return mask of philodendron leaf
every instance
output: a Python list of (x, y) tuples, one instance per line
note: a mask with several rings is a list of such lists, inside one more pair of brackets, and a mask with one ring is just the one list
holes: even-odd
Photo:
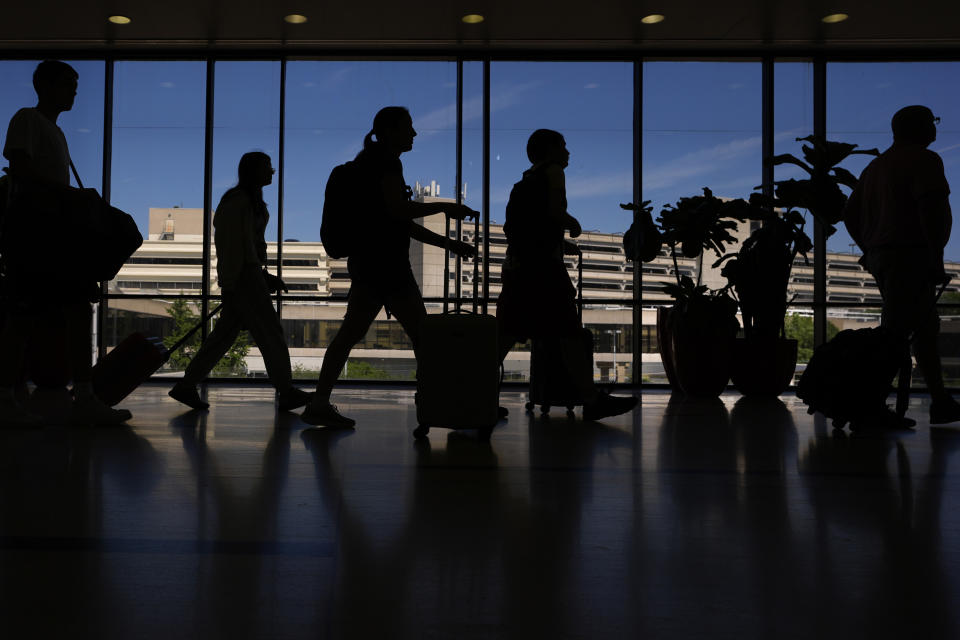
[(833, 167), (833, 173), (838, 183), (842, 184), (852, 189), (855, 188), (858, 179), (849, 171), (841, 167)]
[(803, 169), (808, 173), (812, 173), (812, 168), (791, 154), (781, 154), (773, 157), (772, 162), (773, 165), (788, 164), (793, 164)]

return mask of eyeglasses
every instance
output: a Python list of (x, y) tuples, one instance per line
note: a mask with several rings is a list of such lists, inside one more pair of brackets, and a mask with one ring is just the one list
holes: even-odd
[(933, 119), (933, 123), (935, 124), (939, 124), (942, 118), (934, 116)]

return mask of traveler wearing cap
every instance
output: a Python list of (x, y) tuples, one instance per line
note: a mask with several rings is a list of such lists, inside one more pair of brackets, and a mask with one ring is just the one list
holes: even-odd
[(937, 345), (939, 318), (935, 308), (936, 288), (944, 282), (943, 252), (951, 233), (952, 217), (948, 197), (949, 191), (941, 158), (927, 147), (936, 139), (936, 125), (939, 121), (928, 107), (915, 105), (902, 108), (892, 118), (893, 144), (864, 169), (844, 211), (844, 222), (851, 236), (864, 253), (861, 263), (875, 278), (883, 299), (882, 325), (906, 339), (913, 333), (913, 350), (931, 395), (930, 424), (942, 424), (960, 420), (960, 406), (945, 389)]

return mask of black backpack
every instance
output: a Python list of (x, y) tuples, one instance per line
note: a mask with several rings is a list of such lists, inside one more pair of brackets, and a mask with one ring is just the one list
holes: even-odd
[(326, 253), (333, 258), (338, 259), (348, 257), (353, 251), (356, 238), (362, 232), (358, 218), (362, 217), (364, 196), (362, 189), (360, 169), (356, 161), (349, 161), (335, 167), (331, 172), (326, 185), (320, 232), (321, 240)]
[(908, 345), (895, 337), (882, 327), (840, 331), (833, 339), (817, 348), (797, 384), (796, 395), (807, 404), (809, 413), (820, 412), (833, 420), (834, 427), (842, 428), (848, 423), (868, 422), (886, 412), (886, 399), (893, 388), (892, 384), (903, 363)]

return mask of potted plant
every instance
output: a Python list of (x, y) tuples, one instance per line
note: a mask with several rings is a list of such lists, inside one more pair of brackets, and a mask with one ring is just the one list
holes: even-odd
[(802, 168), (810, 176), (802, 180), (793, 179), (775, 182), (772, 199), (756, 192), (739, 212), (741, 217), (761, 223), (736, 253), (722, 257), (714, 266), (725, 262), (722, 272), (735, 292), (740, 306), (744, 336), (735, 343), (734, 365), (731, 375), (737, 388), (746, 395), (778, 395), (788, 388), (795, 372), (797, 356), (797, 341), (786, 338), (784, 321), (788, 304), (787, 291), (793, 264), (799, 254), (807, 261), (813, 245), (804, 228), (805, 219), (798, 209), (805, 209), (826, 226), (828, 236), (835, 231), (834, 225), (840, 221), (847, 197), (840, 188), (841, 184), (853, 188), (858, 180), (850, 172), (836, 165), (852, 154), (878, 155), (878, 150), (856, 150), (857, 145), (823, 140), (810, 136), (796, 140), (810, 143), (802, 146), (804, 161), (790, 154), (775, 156), (773, 164), (793, 164)]
[[(730, 232), (736, 228), (738, 206), (714, 197), (709, 189), (704, 188), (702, 196), (682, 198), (675, 204), (664, 207), (655, 225), (651, 219), (649, 202), (621, 205), (622, 209), (635, 210), (640, 224), (625, 235), (625, 245), (629, 256), (634, 259), (653, 259), (664, 244), (669, 248), (676, 282), (664, 286), (664, 291), (673, 297), (675, 302), (672, 307), (658, 309), (659, 350), (667, 377), (673, 388), (691, 396), (716, 396), (724, 390), (729, 379), (734, 339), (739, 328), (736, 318), (737, 302), (729, 295), (730, 285), (714, 291), (701, 283), (704, 250), (710, 250), (719, 257), (723, 255), (725, 245), (736, 241)], [(678, 252), (688, 258), (698, 258), (700, 262), (696, 281), (680, 272)]]

